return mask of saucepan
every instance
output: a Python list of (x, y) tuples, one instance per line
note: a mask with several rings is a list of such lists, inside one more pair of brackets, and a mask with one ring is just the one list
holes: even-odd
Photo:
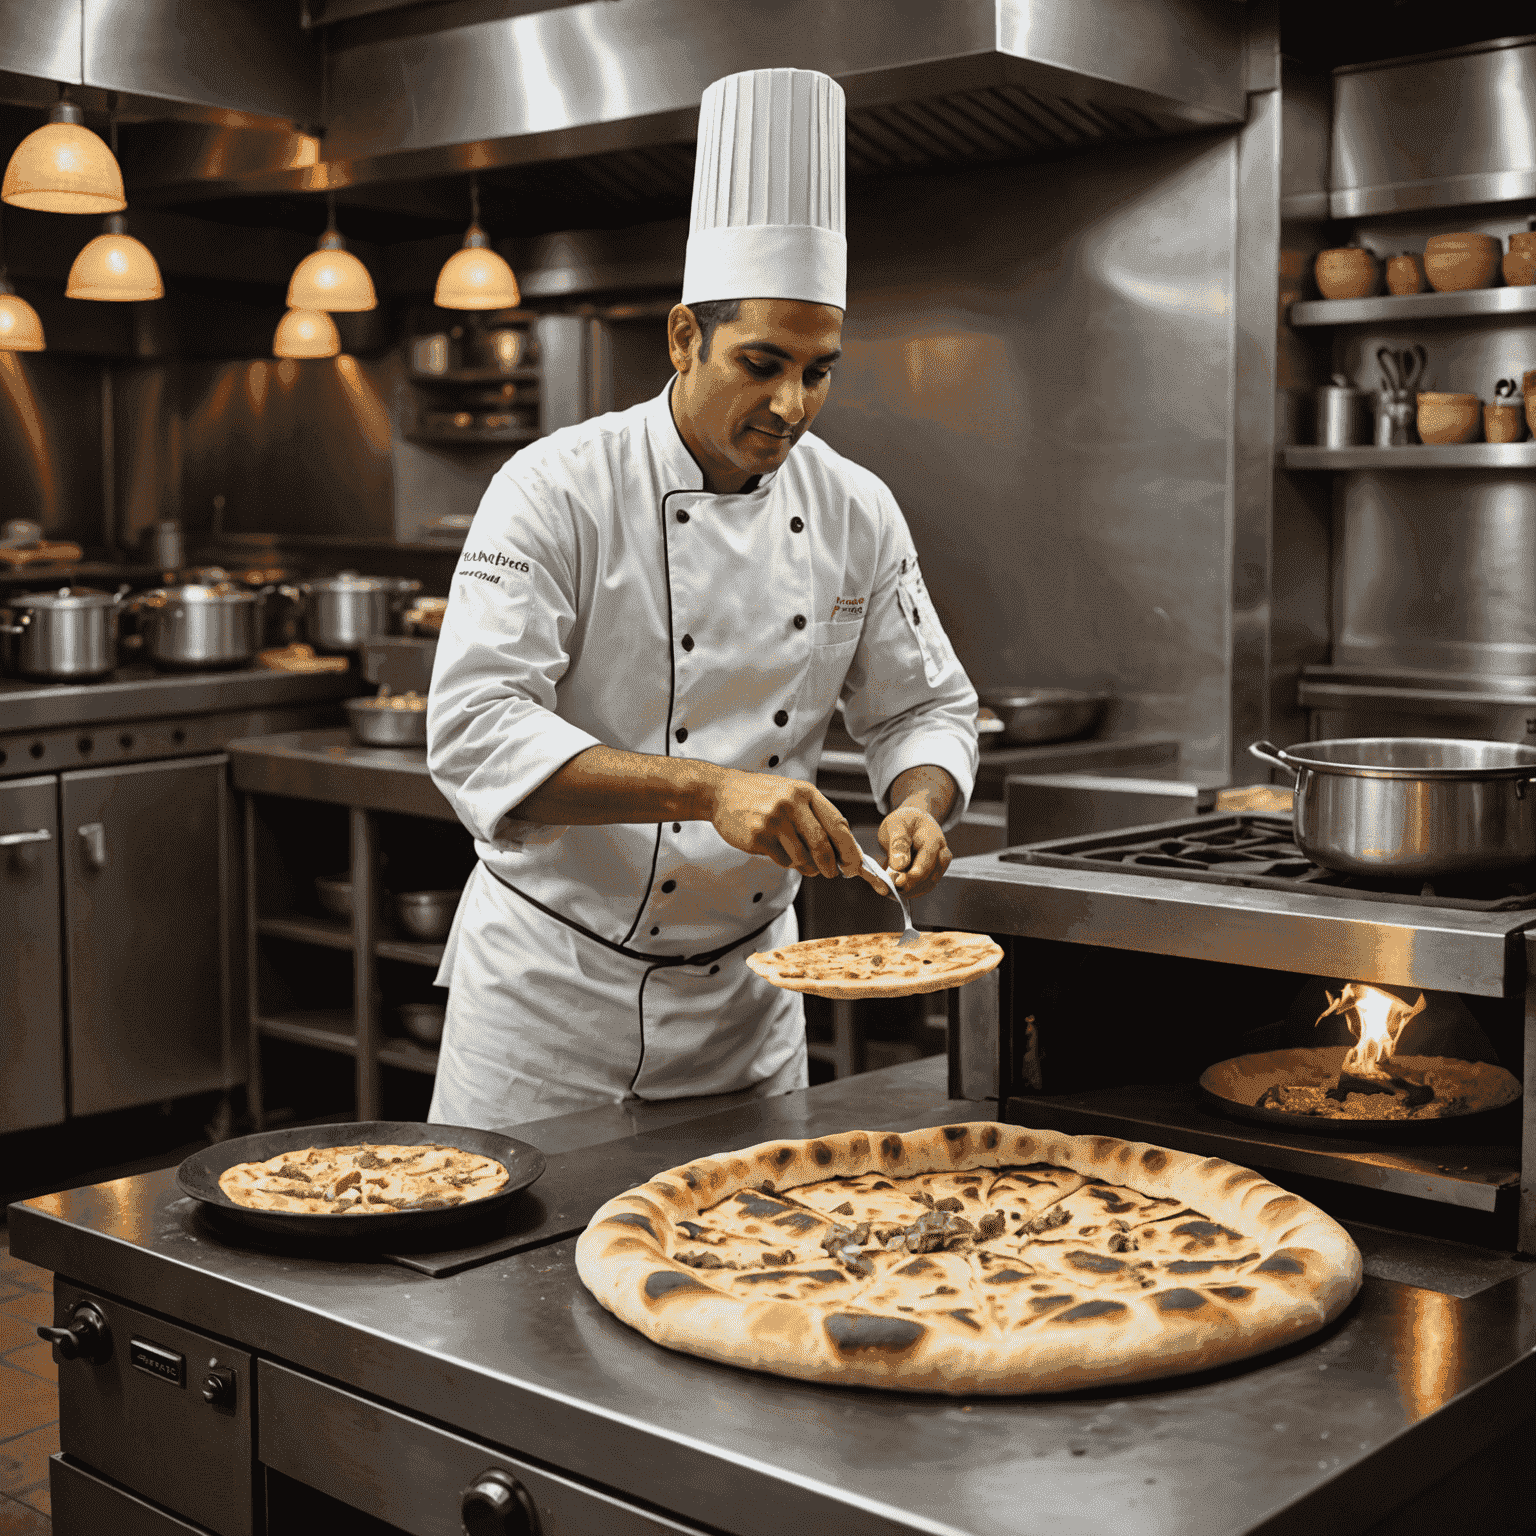
[(1357, 738), (1301, 744), (1284, 750), (1265, 740), (1249, 746), (1250, 754), (1296, 776), (1294, 839), (1303, 853), (1323, 868), (1380, 879), (1426, 879), (1506, 873), (1536, 863), (1536, 748), (1506, 743), (1436, 738)]

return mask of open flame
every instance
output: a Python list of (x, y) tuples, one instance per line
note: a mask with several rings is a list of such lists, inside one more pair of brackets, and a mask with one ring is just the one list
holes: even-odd
[(1325, 992), (1330, 1004), (1316, 1022), (1335, 1014), (1343, 1015), (1357, 1041), (1345, 1058), (1342, 1069), (1357, 1076), (1384, 1079), (1391, 1075), (1382, 1064), (1392, 1056), (1398, 1036), (1405, 1025), (1427, 1007), (1423, 993), (1411, 1007), (1394, 995), (1366, 984), (1351, 982), (1346, 984), (1337, 999)]

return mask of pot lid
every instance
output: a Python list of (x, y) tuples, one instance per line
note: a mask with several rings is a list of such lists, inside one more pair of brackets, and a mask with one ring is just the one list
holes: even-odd
[(228, 582), (211, 584), (188, 583), (154, 590), (145, 594), (141, 600), (142, 606), (157, 607), (173, 602), (196, 604), (250, 604), (256, 601), (256, 593)]
[(343, 571), (334, 576), (312, 578), (300, 584), (303, 591), (348, 592), (369, 592), (394, 590), (397, 584), (393, 579), (360, 575), (353, 571)]
[(58, 610), (76, 610), (115, 606), (119, 600), (112, 594), (89, 588), (65, 586), (52, 591), (23, 594), (12, 599), (11, 603), (13, 607)]

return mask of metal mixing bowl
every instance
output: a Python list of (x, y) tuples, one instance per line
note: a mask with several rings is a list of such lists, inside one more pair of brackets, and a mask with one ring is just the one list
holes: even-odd
[(1099, 724), (1110, 698), (1108, 694), (1057, 688), (1018, 688), (984, 690), (979, 695), (979, 704), (992, 712), (1002, 722), (1002, 731), (983, 738), (988, 744), (1026, 745), (1070, 740), (1090, 734)]
[(440, 942), (448, 936), (462, 891), (458, 890), (428, 890), (398, 893), (394, 899), (396, 917), (401, 927), (412, 937), (423, 941)]
[(353, 739), (360, 744), (394, 747), (425, 747), (427, 738), (426, 709), (381, 708), (371, 699), (351, 698), (344, 701)]

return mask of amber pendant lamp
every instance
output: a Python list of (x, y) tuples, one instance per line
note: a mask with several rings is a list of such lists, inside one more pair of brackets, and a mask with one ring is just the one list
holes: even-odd
[(45, 351), (45, 340), (42, 324), (34, 308), (16, 293), (8, 278), (3, 249), (3, 238), (0, 238), (0, 351)]
[(344, 239), (336, 228), (334, 191), (327, 194), (328, 223), (315, 251), (301, 261), (292, 274), (287, 299), (291, 310), (354, 312), (372, 310), (377, 303), (373, 283), (365, 265), (346, 249)]
[[(144, 244), (126, 232), (126, 220), (122, 213), (112, 213), (104, 220), (103, 231), (81, 250), (71, 267), (66, 286), (66, 297), (81, 300), (109, 302), (136, 302), (158, 299), (164, 296), (163, 281), (155, 258)], [(114, 116), (109, 119), (109, 130), (114, 154), (116, 146), (116, 124)]]
[(480, 226), (478, 180), (476, 176), (471, 183), (472, 219), (461, 249), (451, 256), (440, 271), (433, 301), (440, 308), (467, 310), (485, 310), (515, 308), (520, 304), (520, 294), (514, 272), (507, 262), (490, 248), (490, 239)]
[(308, 359), (333, 357), (340, 353), (340, 337), (335, 323), (325, 311), (290, 308), (279, 323), (274, 336), (273, 353), (274, 357)]
[(127, 207), (122, 177), (114, 152), (93, 132), (84, 126), (82, 110), (61, 93), (61, 99), (50, 111), (49, 122), (26, 137), (11, 156), (0, 191), (0, 199), (10, 205), (35, 210), (75, 214), (111, 214)]

